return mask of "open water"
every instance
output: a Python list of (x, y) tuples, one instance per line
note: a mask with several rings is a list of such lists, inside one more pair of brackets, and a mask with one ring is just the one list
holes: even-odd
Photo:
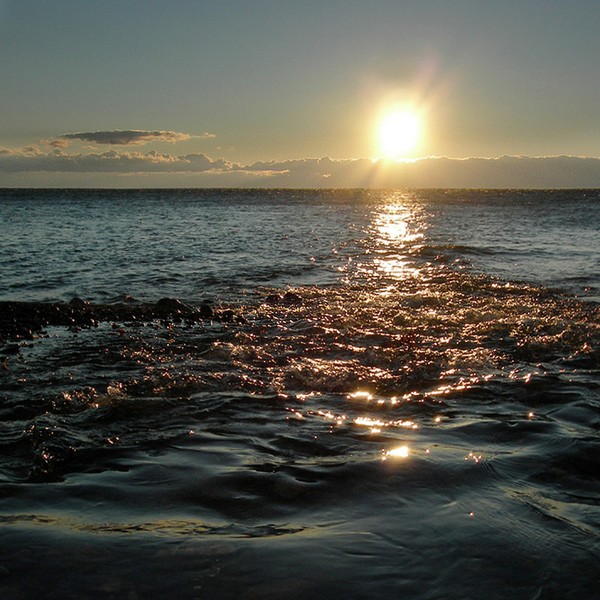
[(243, 313), (245, 323), (104, 323), (92, 329), (53, 328), (3, 354), (0, 375), (0, 597), (7, 600), (38, 598), (249, 598), (331, 598), (492, 599), (599, 598), (600, 518), (600, 197), (599, 191), (376, 191), (142, 190), (138, 191), (0, 190), (0, 300), (69, 301), (74, 295), (96, 303), (176, 297), (192, 306), (207, 301)]

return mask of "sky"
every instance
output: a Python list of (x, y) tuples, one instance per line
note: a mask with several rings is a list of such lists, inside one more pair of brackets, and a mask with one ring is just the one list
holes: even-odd
[[(600, 187), (600, 0), (405, 0), (141, 0), (0, 0), (0, 187), (191, 187), (196, 186), (339, 187)], [(411, 147), (396, 156), (384, 156), (378, 130), (384, 116), (401, 107), (418, 119), (419, 134)]]

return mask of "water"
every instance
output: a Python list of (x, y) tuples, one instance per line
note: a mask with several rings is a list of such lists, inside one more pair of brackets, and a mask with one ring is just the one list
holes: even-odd
[[(374, 598), (596, 598), (599, 544), (600, 356), (600, 196), (599, 192), (359, 191), (143, 191), (3, 191), (0, 200), (1, 300), (69, 301), (74, 295), (99, 303), (131, 297), (147, 302), (171, 295), (193, 305), (205, 300), (243, 312), (246, 323), (118, 322), (87, 329), (53, 327), (33, 340), (20, 340), (20, 353), (5, 352), (0, 381), (0, 593), (2, 598), (69, 598)], [(293, 291), (295, 302), (273, 301), (287, 291)]]

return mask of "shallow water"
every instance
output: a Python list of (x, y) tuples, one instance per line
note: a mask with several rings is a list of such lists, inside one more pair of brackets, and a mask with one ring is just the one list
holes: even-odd
[[(600, 347), (597, 241), (598, 194), (586, 193), (410, 192), (101, 192), (21, 192), (3, 200), (5, 275), (4, 299), (69, 299), (75, 294), (100, 302), (131, 295), (146, 301), (172, 294), (194, 304), (206, 299), (241, 307), (247, 323), (106, 323), (91, 329), (49, 328), (45, 335), (22, 343), (19, 354), (7, 354), (0, 380), (0, 590), (3, 598), (34, 598), (44, 589), (48, 598), (305, 598), (595, 598), (599, 553)], [(273, 301), (283, 290), (293, 290), (295, 302)]]

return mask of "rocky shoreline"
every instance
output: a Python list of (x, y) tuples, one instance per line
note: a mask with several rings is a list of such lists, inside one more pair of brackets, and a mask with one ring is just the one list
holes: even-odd
[[(144, 303), (133, 300), (118, 303), (96, 304), (74, 297), (70, 302), (64, 303), (4, 301), (0, 303), (0, 344), (31, 339), (49, 326), (63, 326), (77, 328), (97, 326), (101, 322), (140, 322), (158, 320), (181, 321), (191, 324), (207, 321), (244, 323), (244, 317), (230, 309), (215, 309), (207, 301), (194, 308), (174, 298), (163, 298), (154, 303)], [(4, 348), (3, 353), (18, 351), (18, 346), (14, 344)]]

